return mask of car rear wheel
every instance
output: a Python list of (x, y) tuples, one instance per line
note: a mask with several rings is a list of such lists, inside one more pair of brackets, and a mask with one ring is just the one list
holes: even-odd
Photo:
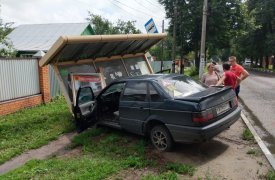
[(173, 141), (171, 136), (169, 132), (165, 126), (161, 125), (157, 125), (152, 128), (150, 132), (150, 137), (151, 141), (155, 148), (161, 151), (169, 151), (171, 150), (173, 145)]

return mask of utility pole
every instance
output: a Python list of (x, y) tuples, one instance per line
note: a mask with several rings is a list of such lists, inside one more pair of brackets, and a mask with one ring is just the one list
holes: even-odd
[(176, 31), (177, 15), (177, 6), (175, 5), (177, 5), (174, 1), (174, 16), (173, 31), (173, 42), (172, 57), (172, 73), (175, 73), (175, 66), (176, 50)]
[(205, 48), (206, 32), (207, 15), (208, 5), (208, 0), (204, 0), (203, 10), (202, 27), (201, 40), (200, 57), (199, 75), (200, 79), (202, 76), (204, 71), (205, 63)]
[[(161, 70), (160, 68), (161, 72), (163, 70), (163, 66), (164, 52), (164, 45), (162, 40), (161, 47), (161, 52), (162, 56), (161, 63)], [(164, 20), (162, 20), (162, 33), (164, 33)]]

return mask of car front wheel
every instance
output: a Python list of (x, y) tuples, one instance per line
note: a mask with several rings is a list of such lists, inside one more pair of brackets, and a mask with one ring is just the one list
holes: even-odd
[(161, 151), (169, 151), (171, 150), (173, 145), (173, 141), (169, 132), (165, 126), (161, 125), (157, 125), (152, 128), (150, 132), (150, 137), (151, 141), (155, 148)]

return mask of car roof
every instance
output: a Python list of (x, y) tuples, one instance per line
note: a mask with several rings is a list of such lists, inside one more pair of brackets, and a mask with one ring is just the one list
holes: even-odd
[(116, 82), (128, 81), (143, 80), (155, 80), (167, 78), (171, 77), (180, 76), (182, 75), (179, 74), (152, 74), (148, 75), (144, 75), (129, 77), (125, 77), (118, 80)]

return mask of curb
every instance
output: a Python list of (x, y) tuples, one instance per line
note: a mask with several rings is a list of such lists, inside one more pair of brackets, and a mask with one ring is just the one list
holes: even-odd
[(275, 159), (264, 143), (257, 133), (255, 129), (253, 127), (248, 119), (243, 113), (242, 111), (241, 113), (241, 117), (242, 119), (245, 123), (253, 135), (256, 141), (260, 147), (262, 151), (271, 165), (274, 170), (275, 170)]
[(261, 73), (271, 74), (275, 75), (275, 71), (264, 69), (261, 70), (257, 69), (250, 68), (246, 68), (247, 70), (256, 72)]

